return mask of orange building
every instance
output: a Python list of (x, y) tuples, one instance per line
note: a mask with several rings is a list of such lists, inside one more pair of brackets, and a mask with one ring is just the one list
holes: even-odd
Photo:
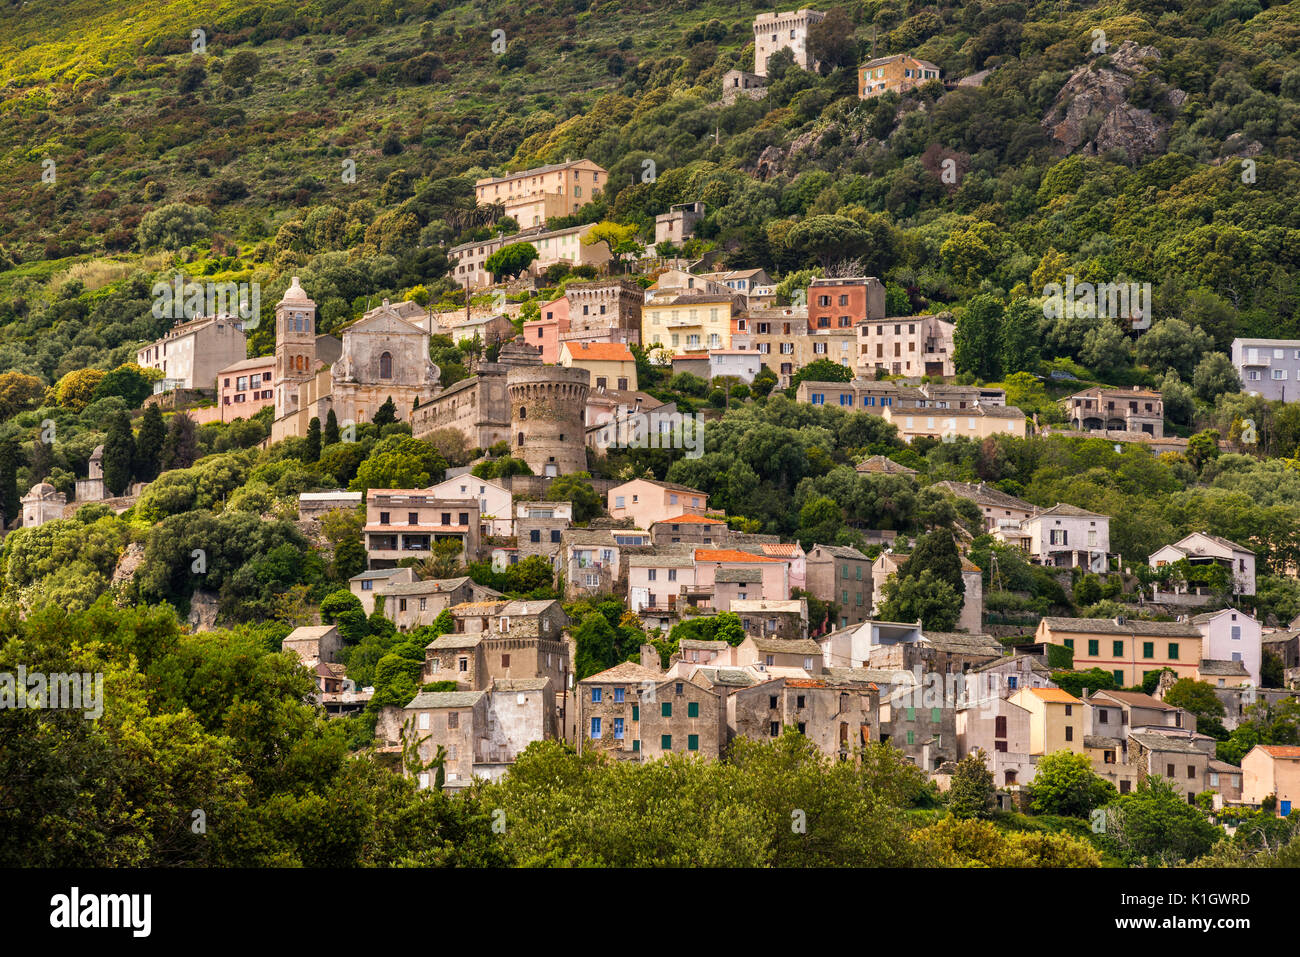
[(858, 97), (865, 99), (879, 95), (889, 90), (901, 93), (914, 88), (930, 80), (940, 78), (940, 70), (935, 64), (915, 58), (908, 54), (899, 54), (891, 56), (873, 59), (859, 67)]

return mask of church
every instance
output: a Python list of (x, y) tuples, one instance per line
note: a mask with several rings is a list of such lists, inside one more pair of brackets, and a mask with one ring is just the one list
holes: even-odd
[(429, 359), (430, 334), (407, 303), (393, 305), (386, 300), (343, 331), (342, 342), (331, 336), (316, 336), (316, 303), (305, 294), (296, 275), (276, 308), (275, 413), (271, 441), (306, 435), (312, 418), (319, 418), (323, 428), (331, 409), (340, 427), (369, 422), (388, 398), (392, 397), (398, 421), (407, 421), (416, 405), (428, 401), (440, 391), (438, 367)]

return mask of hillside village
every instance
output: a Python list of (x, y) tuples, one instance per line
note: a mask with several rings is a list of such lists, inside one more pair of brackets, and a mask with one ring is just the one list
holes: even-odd
[[(419, 790), (467, 802), (551, 753), (607, 767), (687, 759), (725, 766), (752, 745), (807, 747), (808, 759), (872, 774), (883, 745), (910, 777), (912, 810), (988, 820), (1004, 813), (1062, 830), (1061, 858), (1099, 864), (1085, 827), (1091, 813), (1150, 798), (1195, 810), (1181, 825), (1205, 845), (1179, 859), (1096, 841), (1109, 863), (1187, 862), (1287, 823), (1300, 793), (1300, 406), (1286, 384), (1300, 376), (1300, 338), (1256, 336), (1263, 323), (1228, 323), (1226, 302), (1202, 296), (1176, 315), (1136, 277), (1112, 252), (1090, 259), (1084, 282), (1055, 248), (1026, 265), (1033, 285), (991, 286), (996, 233), (968, 221), (911, 253), (967, 277), (964, 296), (941, 297), (933, 274), (891, 272), (881, 249), (904, 245), (867, 206), (839, 195), (719, 242), (720, 188), (687, 177), (635, 215), (625, 198), (657, 177), (574, 154), (560, 162), (500, 164), (475, 179), (466, 225), (428, 244), (444, 267), (402, 281), (342, 279), (317, 265), (311, 238), (342, 230), (306, 215), (263, 261), (248, 314), (248, 284), (216, 278), (178, 262), (177, 302), (196, 291), (203, 307), (141, 326), (106, 367), (61, 364), (49, 383), (15, 369), (0, 373), (0, 403), (14, 431), (0, 439), (0, 600), (30, 627), (70, 614), (82, 625), (161, 610), (178, 648), (210, 641), (300, 665), (300, 702), (340, 748)], [(980, 90), (999, 65), (952, 75), (914, 49), (828, 65), (819, 9), (755, 15), (752, 60), (718, 73), (713, 106), (747, 110), (838, 69), (866, 107)], [(1044, 134), (1075, 164), (1071, 106), (1065, 102)], [(1129, 40), (1113, 50), (1116, 71), (1160, 55)], [(941, 190), (972, 159), (932, 155)], [(186, 233), (191, 211), (174, 209), (150, 228)], [(748, 158), (760, 179), (782, 160), (767, 147)], [(1053, 313), (1052, 290), (1080, 315)]]

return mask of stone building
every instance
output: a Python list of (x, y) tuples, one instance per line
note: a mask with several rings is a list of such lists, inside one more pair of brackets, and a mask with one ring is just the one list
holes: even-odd
[(725, 698), (731, 737), (744, 737), (760, 741), (778, 738), (786, 727), (794, 726), (828, 756), (846, 758), (876, 737), (879, 725), (878, 690), (868, 682), (843, 682), (814, 677), (779, 677), (772, 680), (740, 688)]
[(808, 613), (807, 600), (802, 598), (773, 601), (759, 599), (735, 600), (731, 602), (729, 610), (739, 616), (746, 635), (787, 640), (804, 639), (808, 637)]
[[(722, 716), (725, 712), (719, 695), (703, 685), (686, 678), (673, 678), (639, 690), (639, 705), (632, 728), (634, 750), (639, 750), (641, 760), (652, 760), (674, 753), (711, 758), (719, 758), (726, 743)], [(588, 735), (594, 729), (587, 727)]]
[(645, 300), (645, 290), (637, 282), (622, 278), (609, 278), (591, 282), (571, 282), (564, 288), (567, 307), (568, 328), (559, 335), (560, 341), (597, 341), (639, 344), (641, 340), (642, 311)]
[(509, 173), (505, 176), (477, 179), (475, 186), (476, 202), (481, 205), (495, 204), (503, 207), (504, 213), (524, 229), (545, 225), (548, 219), (572, 215), (601, 192), (608, 176), (607, 171), (591, 160), (581, 159)]
[(923, 375), (949, 377), (955, 375), (953, 360), (953, 335), (955, 326), (949, 313), (942, 316), (935, 315), (879, 318), (870, 317), (857, 326), (858, 346), (857, 371), (870, 379), (879, 368), (893, 375), (919, 376)]
[(572, 525), (572, 502), (531, 501), (516, 503), (515, 534), (520, 561), (535, 555), (552, 558), (561, 550), (563, 533)]
[(50, 521), (62, 518), (66, 500), (65, 494), (57, 491), (50, 483), (42, 482), (32, 487), (28, 494), (20, 499), (22, 510), (22, 519), (21, 526), (25, 528), (40, 526)]
[(101, 501), (107, 497), (104, 484), (102, 462), (105, 447), (101, 444), (94, 449), (89, 459), (87, 479), (77, 479), (75, 486), (75, 500), (80, 502)]
[(753, 25), (755, 48), (754, 57), (755, 75), (766, 78), (768, 58), (780, 49), (788, 48), (793, 52), (795, 64), (804, 69), (816, 69), (817, 63), (810, 56), (807, 50), (807, 42), (810, 29), (825, 18), (826, 14), (810, 9), (802, 8), (795, 11), (766, 13), (756, 16)]
[[(436, 758), (440, 745), (443, 750), (444, 789), (457, 790), (469, 786), (476, 777), (495, 781), (504, 775), (522, 750), (534, 741), (556, 737), (553, 687), (547, 678), (495, 680), (485, 689), (475, 691), (421, 692), (403, 709), (401, 739), (415, 745), (420, 761), (427, 765)], [(421, 789), (432, 787), (436, 779), (436, 769), (428, 767), (415, 772)]]
[(439, 368), (429, 360), (429, 331), (387, 300), (345, 330), (338, 359), (327, 365), (318, 353), (318, 341), (314, 334), (315, 303), (306, 297), (296, 277), (276, 309), (276, 418), (272, 427), (272, 441), (306, 434), (312, 417), (324, 423), (332, 410), (340, 426), (370, 421), (381, 406), (391, 398), (398, 421), (410, 420), (412, 408), (432, 398), (439, 390)]
[(901, 93), (917, 87), (929, 81), (941, 78), (939, 68), (931, 62), (918, 59), (908, 54), (898, 54), (871, 60), (861, 65), (858, 71), (858, 96), (865, 100), (891, 90)]
[(401, 632), (433, 623), (442, 612), (454, 606), (470, 602), (487, 601), (502, 598), (501, 594), (490, 588), (477, 584), (467, 577), (448, 579), (432, 579), (409, 581), (382, 580), (373, 593), (375, 597), (383, 599), (383, 615), (393, 622)]
[(507, 388), (507, 373), (514, 368), (541, 365), (541, 352), (535, 347), (516, 342), (507, 344), (499, 350), (497, 363), (481, 362), (475, 367), (475, 374), (440, 391), (416, 407), (411, 414), (412, 430), (415, 438), (426, 438), (434, 431), (445, 428), (455, 428), (473, 448), (486, 449), (499, 442), (510, 442), (510, 403)]
[(587, 470), (587, 460), (583, 416), (590, 387), (590, 373), (584, 369), (538, 366), (513, 368), (506, 376), (511, 415), (512, 454), (526, 462), (535, 474), (553, 477)]
[(1110, 432), (1128, 432), (1148, 435), (1157, 439), (1163, 437), (1163, 402), (1160, 392), (1134, 386), (1131, 390), (1105, 388), (1096, 386), (1060, 400), (1071, 428), (1103, 436)]
[(637, 760), (640, 756), (640, 742), (635, 729), (640, 719), (641, 691), (656, 688), (663, 679), (661, 671), (630, 661), (625, 662), (578, 682), (575, 693), (578, 715), (577, 745), (579, 752), (595, 747), (620, 760)]
[[(757, 100), (766, 97), (768, 92), (765, 85), (765, 78), (755, 74), (733, 68), (724, 74), (722, 80), (722, 97), (721, 102), (725, 105), (729, 105), (739, 98), (744, 97)], [(656, 224), (656, 242), (661, 242), (658, 231), (658, 216)]]
[(307, 668), (315, 669), (318, 664), (334, 662), (337, 654), (342, 648), (342, 643), (337, 627), (332, 625), (298, 627), (285, 637), (282, 644), (283, 651), (293, 651)]
[(806, 555), (806, 587), (816, 598), (839, 605), (839, 619), (835, 626), (842, 628), (865, 621), (871, 616), (872, 563), (864, 554), (849, 546), (816, 545)]
[[(705, 215), (705, 203), (697, 201), (672, 205), (667, 213), (657, 215), (655, 222), (655, 244), (668, 243), (679, 244), (694, 234), (695, 226)], [(733, 70), (724, 75), (724, 102), (727, 102), (727, 95), (734, 79), (734, 89), (750, 91), (756, 86), (762, 88), (761, 78), (737, 70)], [(763, 90), (756, 98), (767, 93)], [(754, 95), (748, 92), (744, 95)]]

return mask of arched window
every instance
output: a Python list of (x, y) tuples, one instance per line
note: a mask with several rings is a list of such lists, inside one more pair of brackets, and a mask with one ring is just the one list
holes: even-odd
[(525, 444), (524, 433), (519, 431), (518, 436), (517, 446), (521, 447)]
[(387, 379), (392, 377), (392, 358), (390, 353), (386, 352), (381, 354), (379, 362), (379, 374), (380, 378)]
[(526, 411), (526, 407), (521, 406), (519, 412), (519, 419), (526, 419), (527, 415)]

